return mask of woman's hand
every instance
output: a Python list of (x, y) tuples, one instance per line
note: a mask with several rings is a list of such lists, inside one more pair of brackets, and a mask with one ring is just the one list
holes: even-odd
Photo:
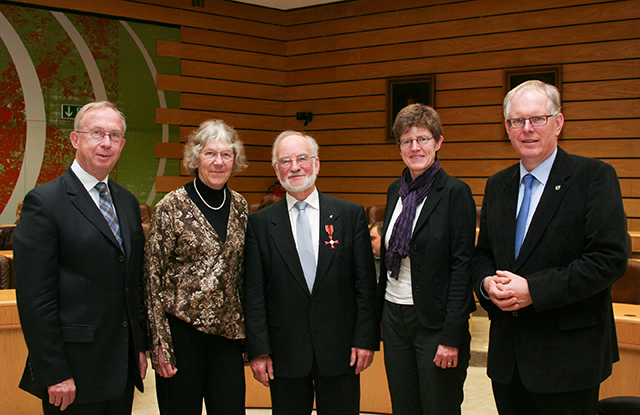
[(163, 350), (161, 344), (158, 347), (158, 361), (154, 363), (154, 368), (159, 375), (164, 378), (169, 378), (173, 376), (177, 373), (178, 369), (171, 364), (164, 361), (164, 355)]
[(459, 349), (457, 348), (444, 345), (440, 344), (438, 347), (434, 361), (435, 365), (443, 369), (452, 368), (457, 367), (458, 363), (458, 359)]

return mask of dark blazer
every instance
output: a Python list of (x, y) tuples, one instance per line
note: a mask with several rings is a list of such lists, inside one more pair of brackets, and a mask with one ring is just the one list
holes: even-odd
[[(473, 262), (473, 269), (475, 289), (483, 307), (488, 310), (491, 321), (488, 363), (488, 374), (494, 382), (505, 384), (509, 382), (517, 366), (523, 385), (535, 393), (565, 392), (595, 387), (610, 375), (613, 362), (619, 360), (611, 298), (611, 284), (624, 274), (626, 266), (626, 223), (619, 184), (614, 168), (598, 160), (568, 154), (559, 148), (547, 183), (530, 225), (517, 260), (514, 255), (516, 210), (520, 177), (518, 163), (490, 177), (487, 183), (481, 217), (479, 238)], [(516, 312), (503, 312), (481, 294), (480, 285), (486, 276), (495, 275), (496, 270), (508, 270), (527, 279), (533, 304)]]
[[(411, 238), (411, 267), (412, 293), (416, 315), (423, 326), (430, 329), (443, 330), (439, 344), (460, 348), (468, 337), (468, 326), (469, 314), (475, 310), (471, 277), (471, 261), (475, 240), (476, 207), (468, 184), (448, 175), (442, 168), (436, 176), (430, 192), (422, 209)], [(389, 185), (382, 236), (387, 234), (392, 215), (398, 200), (401, 183), (401, 178)], [(384, 296), (388, 278), (384, 260), (381, 260), (381, 267), (378, 291), (378, 309), (380, 314), (384, 301)], [(385, 256), (386, 248), (384, 243), (381, 243), (381, 259)]]
[[(275, 376), (294, 378), (309, 375), (315, 355), (321, 374), (326, 377), (338, 376), (354, 370), (349, 364), (352, 347), (374, 350), (379, 348), (379, 324), (375, 310), (375, 270), (371, 245), (364, 209), (359, 205), (320, 193), (320, 236), (317, 272), (312, 294), (308, 289), (296, 249), (285, 198), (249, 216), (245, 249), (244, 308), (247, 333), (246, 344), (250, 359), (269, 354), (274, 364)], [(330, 239), (324, 225), (334, 225), (333, 239), (338, 241), (333, 250), (326, 242)]]
[[(142, 268), (144, 237), (140, 221), (139, 202), (130, 192), (110, 180), (109, 186), (120, 224), (124, 248), (123, 253), (103, 216), (89, 194), (69, 168), (62, 176), (29, 192), (25, 197), (23, 210), (14, 235), (14, 253), (17, 303), (22, 327), (29, 352), (26, 369), (19, 387), (41, 398), (47, 399), (46, 387), (74, 377), (77, 390), (75, 401), (81, 403), (116, 400), (124, 391), (131, 357), (138, 361), (138, 352), (146, 350), (146, 323), (142, 295)], [(136, 369), (136, 384), (142, 391), (142, 381)]]

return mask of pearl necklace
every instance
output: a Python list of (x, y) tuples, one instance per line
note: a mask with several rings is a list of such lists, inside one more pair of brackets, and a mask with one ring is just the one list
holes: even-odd
[(209, 208), (216, 211), (222, 208), (224, 205), (226, 201), (226, 189), (223, 188), (223, 200), (222, 204), (218, 207), (213, 207), (207, 203), (201, 195), (197, 188), (196, 179), (194, 179), (194, 188), (196, 192), (200, 198), (203, 203)]

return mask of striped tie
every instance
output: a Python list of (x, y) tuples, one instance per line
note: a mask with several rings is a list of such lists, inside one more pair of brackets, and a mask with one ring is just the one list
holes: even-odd
[(116, 238), (121, 248), (122, 248), (122, 239), (119, 225), (118, 221), (109, 192), (107, 190), (107, 185), (103, 182), (98, 182), (94, 187), (99, 193), (99, 208), (104, 217), (108, 224), (112, 232)]

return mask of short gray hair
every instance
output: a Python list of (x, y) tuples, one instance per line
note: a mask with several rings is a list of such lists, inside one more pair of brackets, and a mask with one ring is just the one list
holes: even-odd
[(124, 114), (112, 103), (108, 101), (98, 101), (85, 104), (77, 113), (74, 120), (74, 131), (82, 131), (82, 120), (87, 111), (104, 108), (109, 108), (115, 111), (119, 116), (121, 120), (123, 127), (122, 135), (125, 136), (126, 130), (126, 122)]
[(530, 80), (518, 85), (508, 92), (504, 99), (503, 106), (503, 113), (505, 120), (509, 118), (509, 113), (512, 100), (515, 96), (528, 90), (535, 90), (543, 93), (548, 97), (547, 108), (550, 114), (556, 115), (561, 112), (561, 100), (559, 91), (556, 87), (538, 80)]
[(314, 157), (318, 157), (319, 151), (319, 147), (315, 139), (309, 135), (301, 131), (287, 130), (280, 133), (274, 142), (272, 148), (272, 164), (276, 164), (278, 160), (276, 152), (278, 146), (281, 142), (284, 139), (291, 136), (300, 136), (307, 140), (311, 150), (310, 156)]
[(247, 161), (243, 144), (234, 128), (228, 125), (224, 121), (217, 119), (213, 119), (202, 122), (199, 128), (191, 132), (184, 150), (183, 160), (183, 164), (191, 175), (195, 175), (200, 154), (202, 150), (209, 140), (212, 140), (229, 145), (232, 149), (234, 154), (234, 159), (231, 173), (232, 177), (247, 167)]

